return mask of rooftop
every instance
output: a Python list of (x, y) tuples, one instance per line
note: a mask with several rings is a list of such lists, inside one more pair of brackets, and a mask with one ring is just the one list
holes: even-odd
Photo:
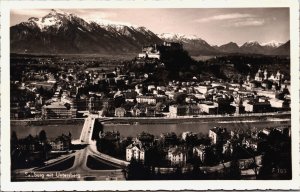
[(45, 105), (44, 108), (52, 109), (56, 108), (55, 109), (59, 108), (63, 109), (67, 109), (66, 108), (62, 103), (58, 102), (55, 102), (51, 103), (51, 105)]

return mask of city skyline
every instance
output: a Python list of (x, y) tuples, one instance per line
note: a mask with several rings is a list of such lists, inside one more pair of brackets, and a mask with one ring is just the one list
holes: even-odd
[[(266, 43), (274, 40), (278, 42), (284, 43), (290, 39), (289, 34), (289, 8), (241, 8), (206, 8), (172, 9), (167, 9), (60, 9), (63, 11), (77, 15), (87, 21), (94, 20), (110, 21), (126, 25), (143, 26), (157, 34), (168, 33), (172, 33), (188, 35), (195, 35), (203, 39), (212, 45), (221, 45), (230, 42), (235, 42), (240, 45), (248, 41), (256, 40), (260, 43)], [(26, 9), (21, 10), (11, 10), (11, 26), (15, 25), (21, 22), (27, 21), (31, 17), (42, 17), (48, 14), (52, 9)], [(159, 20), (156, 18), (159, 14)]]

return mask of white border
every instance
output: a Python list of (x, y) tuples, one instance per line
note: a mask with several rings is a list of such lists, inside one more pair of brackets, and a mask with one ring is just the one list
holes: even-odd
[[(150, 0), (139, 1), (129, 0), (124, 0), (120, 1), (49, 1), (2, 1), (1, 4), (1, 141), (1, 191), (21, 191), (64, 190), (140, 190), (159, 190), (163, 189), (172, 190), (194, 190), (217, 189), (231, 190), (236, 189), (300, 189), (299, 162), (299, 59), (299, 31), (298, 33), (299, 25), (299, 8), (298, 1), (286, 0), (216, 0), (212, 1), (204, 0), (187, 0), (183, 1), (175, 0), (154, 1)], [(292, 162), (292, 180), (284, 181), (280, 180), (274, 181), (251, 181), (247, 180), (229, 181), (220, 180), (204, 181), (109, 181), (92, 181), (36, 182), (10, 182), (10, 124), (9, 109), (10, 105), (9, 88), (9, 66), (10, 62), (9, 57), (9, 35), (10, 9), (54, 8), (76, 8), (80, 9), (89, 8), (197, 8), (231, 8), (258, 7), (290, 7), (290, 31), (291, 53), (291, 86), (292, 92), (291, 96), (292, 100)]]

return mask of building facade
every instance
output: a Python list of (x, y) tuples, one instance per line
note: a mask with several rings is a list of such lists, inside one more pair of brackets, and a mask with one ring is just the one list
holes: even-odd
[(187, 157), (187, 153), (185, 149), (181, 147), (175, 146), (177, 147), (173, 147), (168, 150), (168, 159), (173, 167), (175, 165), (180, 165), (182, 166), (186, 164)]
[(64, 105), (58, 102), (55, 102), (50, 105), (46, 105), (42, 107), (42, 116), (47, 119), (64, 118), (76, 118), (77, 110), (71, 108), (69, 109)]
[(138, 161), (144, 162), (145, 160), (145, 149), (143, 148), (141, 143), (132, 143), (134, 144), (130, 144), (126, 149), (126, 159), (127, 161), (131, 161), (131, 159), (134, 159)]

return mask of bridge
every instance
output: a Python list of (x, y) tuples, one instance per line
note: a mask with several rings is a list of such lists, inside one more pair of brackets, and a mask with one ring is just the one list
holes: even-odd
[[(92, 136), (96, 119), (101, 122), (108, 121), (111, 119), (107, 118), (98, 118), (98, 116), (91, 114), (85, 120), (80, 136), (79, 140), (76, 141), (76, 144), (82, 145), (84, 149), (77, 150), (76, 152), (59, 157), (51, 160), (42, 167), (20, 170), (14, 171), (13, 176), (13, 180), (22, 180), (26, 181), (31, 180), (125, 180), (123, 169), (128, 166), (129, 162), (121, 160), (105, 154), (98, 152), (96, 145), (96, 141), (92, 140)], [(96, 169), (92, 169), (87, 166), (88, 157), (91, 157), (98, 162), (104, 164), (108, 165), (115, 168), (115, 169), (100, 170)], [(64, 168), (60, 168), (58, 172), (57, 167), (63, 167), (64, 163), (68, 164), (73, 161), (72, 166)]]

